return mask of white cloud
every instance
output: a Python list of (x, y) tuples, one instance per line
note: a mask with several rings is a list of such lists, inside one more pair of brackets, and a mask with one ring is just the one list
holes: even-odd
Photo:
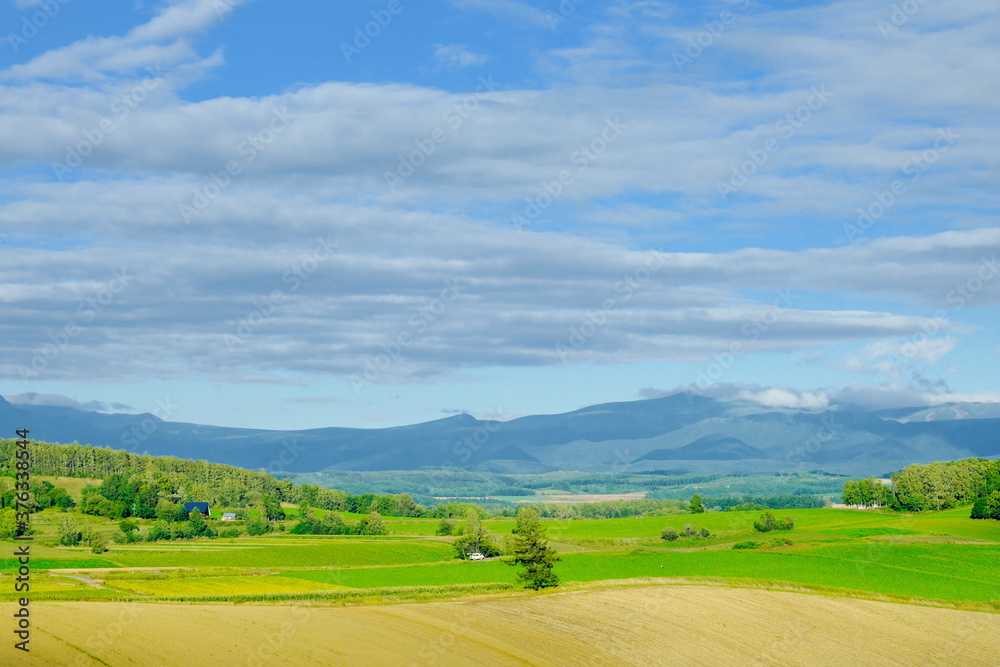
[(81, 402), (75, 399), (59, 394), (45, 394), (33, 392), (27, 392), (14, 395), (5, 395), (4, 397), (11, 405), (36, 406), (46, 406), (70, 408), (83, 411), (106, 412), (133, 412), (134, 408), (125, 404), (115, 403), (110, 404), (99, 401), (93, 401)]
[(888, 383), (871, 386), (853, 384), (830, 394), (830, 398), (835, 404), (872, 409), (883, 409), (917, 407), (928, 407), (947, 403), (968, 402), (1000, 403), (1000, 392), (986, 391), (982, 392), (930, 392), (897, 383)]
[(490, 59), (489, 55), (476, 53), (464, 46), (459, 44), (445, 45), (437, 44), (434, 49), (434, 55), (437, 61), (448, 66), (461, 68), (485, 64)]
[(170, 67), (198, 64), (205, 69), (217, 63), (219, 54), (202, 60), (187, 41), (189, 36), (202, 31), (223, 19), (229, 12), (219, 11), (219, 7), (237, 7), (245, 0), (176, 0), (152, 19), (128, 32), (125, 36), (99, 37), (92, 36), (63, 47), (49, 51), (23, 64), (16, 64), (0, 73), (0, 80), (23, 81), (34, 79), (67, 80), (81, 80), (98, 83), (106, 82), (111, 77), (130, 74), (145, 67)]
[(758, 392), (744, 390), (737, 395), (737, 399), (754, 402), (768, 407), (819, 410), (829, 407), (829, 398), (822, 392), (817, 393), (803, 392), (781, 388), (769, 388)]
[(834, 364), (835, 368), (865, 375), (880, 373), (896, 381), (902, 381), (906, 372), (919, 373), (919, 369), (925, 365), (933, 365), (958, 346), (958, 339), (952, 336), (937, 337), (938, 328), (927, 328), (935, 335), (928, 335), (926, 331), (916, 333), (909, 337), (880, 340), (865, 345), (859, 352), (848, 355), (844, 361)]
[(522, 24), (550, 28), (550, 22), (546, 17), (546, 13), (520, 0), (451, 0), (453, 5), (460, 9), (469, 10), (479, 10), (507, 19), (513, 19)]
[[(539, 66), (544, 85), (531, 90), (505, 84), (481, 97), (411, 85), (327, 82), (260, 97), (182, 102), (173, 91), (222, 61), (221, 53), (201, 57), (189, 40), (220, 20), (212, 0), (176, 2), (124, 36), (88, 38), (2, 72), (0, 162), (11, 170), (33, 167), (0, 182), (0, 232), (22, 247), (0, 246), (0, 295), (6, 303), (2, 372), (12, 378), (119, 266), (134, 269), (137, 280), (45, 370), (47, 377), (83, 378), (94, 375), (202, 376), (290, 382), (281, 372), (351, 375), (407, 326), (412, 313), (429, 304), (448, 279), (464, 280), (463, 297), (437, 319), (393, 368), (392, 376), (417, 380), (476, 365), (540, 365), (562, 363), (555, 344), (567, 341), (644, 260), (642, 237), (610, 236), (627, 226), (660, 242), (666, 225), (712, 241), (721, 214), (729, 231), (745, 233), (791, 217), (831, 233), (814, 248), (662, 253), (663, 267), (566, 360), (571, 363), (701, 361), (743, 339), (742, 328), (769, 305), (772, 290), (791, 289), (798, 299), (752, 347), (752, 352), (801, 352), (829, 343), (915, 336), (929, 321), (911, 314), (914, 302), (931, 314), (1000, 250), (1000, 231), (986, 213), (1000, 200), (990, 176), (998, 170), (997, 93), (989, 87), (998, 19), (952, 3), (923, 8), (916, 33), (886, 44), (873, 28), (880, 9), (853, 2), (742, 15), (699, 63), (738, 56), (767, 70), (757, 86), (710, 76), (679, 77), (667, 55), (683, 34), (659, 5), (640, 4), (646, 37), (660, 29), (658, 45), (639, 44), (621, 25), (592, 26), (588, 42), (547, 54)], [(962, 139), (907, 192), (907, 203), (966, 207), (942, 223), (971, 229), (897, 236), (888, 215), (868, 230), (869, 243), (843, 244), (843, 224), (873, 196), (871, 183), (887, 183), (951, 123)], [(720, 208), (715, 185), (775, 132), (776, 123), (802, 105), (812, 86), (826, 84), (832, 99), (742, 191), (751, 202)], [(319, 238), (332, 235), (341, 246), (238, 351), (224, 353), (221, 341), (266, 293), (289, 287), (282, 279)], [(256, 154), (191, 223), (184, 222), (177, 210), (241, 153), (246, 137), (265, 128), (277, 109), (289, 109), (292, 125)], [(171, 66), (170, 81), (124, 118), (112, 106), (151, 63)], [(554, 206), (519, 234), (510, 220), (567, 168), (575, 178)], [(115, 122), (63, 184), (46, 170), (106, 120)], [(955, 347), (963, 326), (957, 313), (938, 337), (914, 347), (913, 359), (933, 365)], [(524, 2), (456, 0), (455, 4), (539, 24), (545, 14)], [(886, 358), (897, 343), (873, 345), (848, 364), (899, 376)], [(614, 117), (625, 129), (580, 171), (572, 157), (598, 140)], [(416, 151), (422, 163), (394, 193), (385, 176)], [(968, 303), (979, 307), (1000, 304), (1000, 280), (984, 280)], [(761, 401), (820, 404), (824, 396), (748, 390)], [(441, 45), (438, 55), (458, 66), (480, 64), (469, 48)], [(826, 295), (878, 297), (868, 309), (831, 306)], [(622, 204), (631, 195), (668, 197), (669, 205)], [(448, 138), (425, 155), (417, 147), (441, 127)], [(572, 233), (587, 226), (612, 230), (587, 241)], [(543, 232), (551, 221), (570, 221), (571, 234)], [(463, 117), (452, 112), (472, 98), (476, 109)], [(73, 252), (43, 248), (69, 238)], [(948, 15), (947, 30), (928, 29)]]

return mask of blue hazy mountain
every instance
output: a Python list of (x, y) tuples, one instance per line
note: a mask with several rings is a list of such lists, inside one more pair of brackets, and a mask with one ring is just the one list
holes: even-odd
[(0, 398), (0, 433), (11, 438), (17, 428), (30, 428), (32, 438), (41, 441), (90, 444), (135, 452), (209, 461), (274, 472), (313, 472), (331, 468), (341, 470), (411, 470), (430, 466), (529, 472), (546, 470), (631, 471), (662, 469), (666, 460), (672, 469), (746, 473), (817, 469), (856, 475), (878, 474), (913, 463), (1000, 455), (1000, 405), (964, 404), (876, 412), (851, 409), (820, 411), (769, 408), (752, 403), (720, 401), (683, 392), (662, 398), (597, 405), (562, 414), (528, 416), (505, 422), (479, 420), (466, 413), (415, 425), (379, 429), (331, 428), (283, 431), (229, 428), (164, 421), (151, 414), (108, 414), (48, 406), (15, 406)]

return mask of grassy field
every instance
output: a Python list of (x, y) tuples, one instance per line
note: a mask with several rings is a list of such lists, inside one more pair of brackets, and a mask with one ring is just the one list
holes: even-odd
[(411, 539), (393, 540), (356, 538), (352, 539), (294, 538), (288, 537), (273, 539), (265, 538), (197, 541), (182, 545), (174, 543), (159, 543), (123, 546), (115, 549), (105, 557), (121, 567), (241, 567), (245, 568), (377, 566), (444, 561), (453, 557), (453, 550), (447, 541), (438, 541)]
[(80, 503), (83, 489), (89, 485), (97, 486), (101, 484), (101, 479), (66, 477), (42, 476), (35, 476), (34, 479), (38, 482), (47, 481), (56, 486), (64, 488), (70, 497), (76, 502)]
[[(790, 548), (756, 551), (708, 550), (685, 553), (667, 550), (639, 550), (629, 553), (594, 553), (564, 554), (557, 571), (565, 583), (649, 577), (718, 577), (796, 583), (939, 600), (968, 601), (1000, 600), (1000, 551), (997, 546), (935, 545), (853, 545), (849, 547)], [(421, 566), (286, 572), (285, 576), (350, 587), (369, 587), (379, 585), (439, 585), (457, 583), (514, 582), (514, 569), (498, 560), (478, 563), (450, 563), (432, 566)]]
[[(726, 512), (608, 520), (546, 520), (547, 532), (563, 558), (556, 571), (565, 583), (656, 577), (769, 582), (966, 603), (1000, 602), (1000, 522), (969, 520), (967, 507), (948, 511), (911, 515), (825, 509), (800, 509), (775, 512), (795, 519), (793, 531), (760, 535), (752, 527), (761, 512)], [(49, 580), (39, 594), (59, 593), (59, 598), (106, 596), (102, 591), (114, 591), (125, 597), (154, 598), (175, 595), (212, 595), (296, 594), (318, 590), (497, 583), (514, 584), (516, 570), (499, 560), (472, 562), (455, 560), (450, 538), (433, 537), (437, 520), (387, 519), (389, 535), (379, 537), (299, 536), (277, 533), (262, 537), (112, 545), (109, 552), (97, 556), (86, 549), (32, 545), (33, 571), (75, 569), (92, 578), (92, 585), (80, 587), (75, 579)], [(665, 526), (681, 529), (687, 524), (712, 531), (711, 537), (664, 542), (658, 537)], [(0, 559), (0, 599), (12, 599), (10, 580), (17, 563), (11, 557)], [(513, 520), (484, 521), (497, 534), (511, 532)], [(62, 515), (47, 510), (37, 525), (52, 527)], [(763, 548), (734, 551), (734, 543), (754, 539)], [(774, 538), (792, 542), (771, 547)], [(116, 576), (95, 568), (122, 571)], [(167, 576), (167, 568), (183, 568)]]

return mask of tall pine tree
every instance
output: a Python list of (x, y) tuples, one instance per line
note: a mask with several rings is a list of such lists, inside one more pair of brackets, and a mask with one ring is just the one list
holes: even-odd
[(513, 542), (508, 565), (522, 565), (522, 569), (517, 575), (518, 580), (527, 587), (537, 590), (558, 585), (559, 579), (554, 570), (554, 563), (561, 561), (547, 541), (545, 529), (537, 512), (529, 508), (521, 508), (516, 515), (516, 525), (513, 531)]

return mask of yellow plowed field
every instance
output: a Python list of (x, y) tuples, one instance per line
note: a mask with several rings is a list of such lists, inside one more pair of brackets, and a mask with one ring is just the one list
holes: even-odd
[[(1000, 615), (785, 592), (692, 586), (650, 586), (603, 589), (498, 599), (361, 607), (248, 606), (78, 602), (32, 604), (31, 656), (24, 656), (7, 642), (0, 649), (1, 665), (162, 665), (227, 667), (233, 665), (614, 665), (727, 665), (768, 664), (797, 665), (889, 664), (996, 665), (1000, 654)], [(7, 603), (0, 614), (10, 622), (14, 606)]]

